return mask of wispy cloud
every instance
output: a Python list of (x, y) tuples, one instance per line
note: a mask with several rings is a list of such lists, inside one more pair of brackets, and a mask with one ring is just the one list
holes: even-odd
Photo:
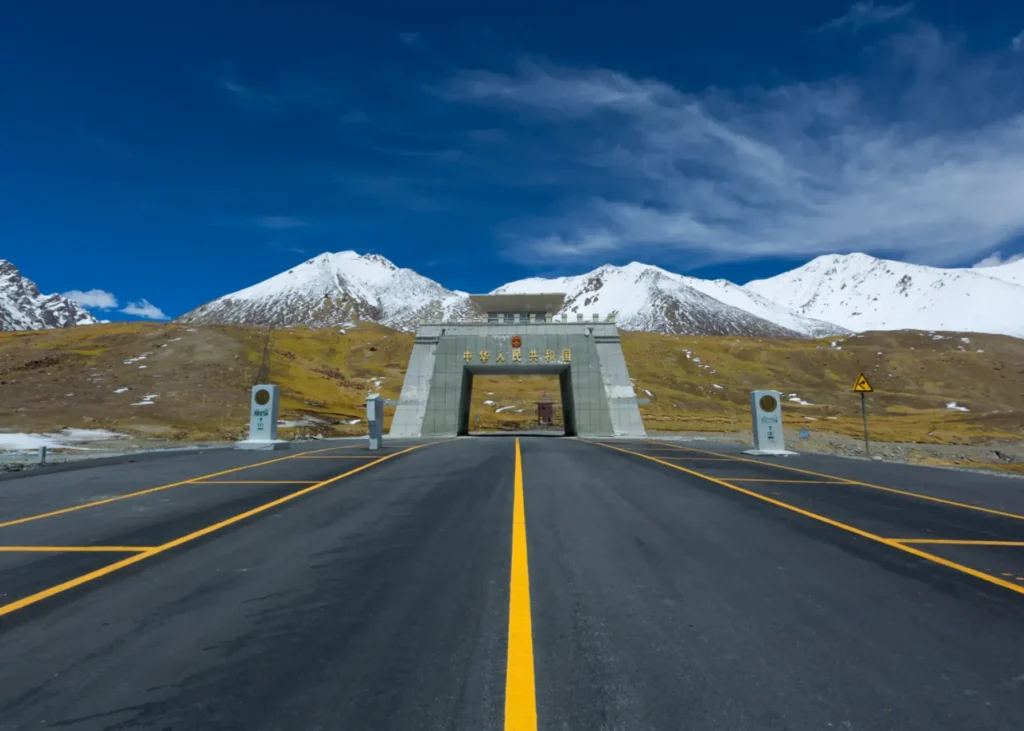
[(919, 24), (875, 47), (868, 60), (870, 75), (752, 89), (688, 94), (658, 80), (640, 79), (608, 69), (581, 69), (525, 63), (514, 73), (464, 72), (438, 91), (449, 100), (486, 106), (505, 113), (509, 129), (521, 123), (548, 132), (547, 145), (540, 141), (532, 151), (534, 160), (551, 156), (550, 138), (557, 136), (560, 171), (573, 167), (587, 175), (557, 214), (510, 222), (505, 231), (510, 255), (533, 263), (663, 254), (700, 263), (774, 256), (797, 258), (842, 251), (864, 251), (935, 264), (958, 263), (986, 253), (1024, 228), (1024, 68), (999, 56), (968, 56), (933, 28)]
[(92, 289), (87, 291), (77, 290), (66, 291), (63, 296), (68, 298), (87, 308), (103, 310), (118, 308), (118, 301), (114, 294), (100, 289)]
[(307, 73), (299, 72), (281, 75), (258, 83), (243, 81), (232, 63), (222, 65), (215, 74), (216, 83), (229, 97), (248, 111), (261, 114), (282, 114), (295, 109), (310, 109), (333, 110), (344, 106), (345, 98), (343, 91), (338, 85), (324, 82)]
[(1011, 46), (1014, 51), (1024, 51), (1024, 31), (1023, 31), (1013, 38), (1011, 42)]
[(814, 30), (818, 32), (845, 30), (856, 32), (866, 27), (882, 24), (909, 14), (913, 7), (912, 3), (895, 6), (876, 5), (870, 0), (853, 3), (847, 13), (829, 21)]
[(127, 306), (119, 311), (124, 314), (155, 320), (165, 320), (169, 318), (162, 310), (145, 299), (135, 302), (129, 302)]
[(253, 222), (257, 227), (269, 230), (284, 230), (306, 228), (311, 225), (309, 221), (300, 218), (289, 216), (275, 216), (265, 216), (254, 219)]
[(977, 262), (972, 266), (975, 268), (983, 268), (1010, 264), (1019, 261), (1024, 260), (1024, 253), (1022, 253), (1003, 258), (1001, 252), (996, 251)]
[(408, 46), (415, 47), (421, 43), (421, 34), (418, 32), (403, 32), (398, 34), (399, 39)]

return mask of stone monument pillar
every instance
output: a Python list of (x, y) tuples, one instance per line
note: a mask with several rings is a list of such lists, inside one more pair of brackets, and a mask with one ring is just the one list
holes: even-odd
[(369, 430), (369, 450), (376, 450), (383, 447), (384, 400), (379, 394), (371, 394), (367, 396), (366, 406), (367, 412), (367, 422)]
[(753, 455), (793, 455), (797, 453), (785, 450), (781, 408), (781, 397), (779, 391), (769, 390), (757, 390), (751, 392), (750, 397), (754, 444), (754, 449), (744, 452)]
[(249, 437), (245, 440), (236, 443), (236, 448), (251, 450), (265, 450), (286, 449), (289, 443), (284, 440), (277, 439), (277, 427), (279, 407), (279, 388), (274, 385), (254, 385), (251, 395)]

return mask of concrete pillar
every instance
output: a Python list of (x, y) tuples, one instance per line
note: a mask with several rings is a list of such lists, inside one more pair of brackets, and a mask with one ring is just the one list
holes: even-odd
[(576, 316), (577, 322), (582, 322), (584, 319), (584, 317), (582, 313), (577, 313), (577, 318)]
[(236, 442), (236, 448), (250, 450), (271, 450), (288, 448), (288, 441), (277, 439), (277, 428), (280, 392), (278, 386), (267, 384), (253, 386), (251, 394), (249, 436), (246, 440)]
[(371, 394), (367, 396), (366, 404), (367, 422), (369, 430), (369, 450), (376, 450), (383, 447), (383, 443), (384, 399), (378, 394)]
[(745, 451), (746, 454), (763, 455), (791, 455), (797, 453), (785, 450), (781, 405), (781, 396), (778, 391), (770, 390), (758, 390), (750, 392), (750, 400), (754, 449)]

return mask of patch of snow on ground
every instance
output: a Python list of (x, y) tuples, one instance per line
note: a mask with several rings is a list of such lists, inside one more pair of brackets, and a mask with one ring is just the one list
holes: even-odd
[(962, 343), (968, 344), (971, 342), (969, 337), (963, 337), (960, 339)]
[(831, 420), (838, 420), (838, 417), (832, 416), (827, 416), (826, 419)]
[(127, 359), (124, 362), (125, 365), (129, 365), (145, 359), (152, 353), (147, 352), (142, 354), (142, 355)]
[(140, 369), (145, 369), (148, 367), (145, 365), (141, 365), (137, 367)]
[(112, 393), (118, 394), (127, 392), (130, 389), (127, 387), (122, 387), (117, 389)]
[(803, 418), (806, 420), (813, 421), (817, 421), (818, 419), (814, 417), (804, 416)]
[(361, 419), (357, 418), (353, 419), (345, 422), (344, 423), (348, 425), (353, 425), (357, 424), (361, 422)]
[(722, 389), (724, 388), (720, 385), (716, 384), (712, 384), (712, 387), (716, 389)]
[(646, 388), (642, 388), (641, 390), (650, 398), (654, 398), (654, 394)]
[(698, 363), (699, 364), (702, 362), (700, 358), (698, 357), (693, 357), (692, 360), (694, 363)]
[(513, 409), (515, 407), (510, 405), (511, 406), (507, 406), (501, 407), (495, 410), (495, 413), (500, 413), (509, 410)]
[(328, 423), (326, 420), (307, 415), (295, 420), (278, 420), (278, 428), (292, 428), (306, 426), (322, 426)]
[(975, 352), (979, 353), (983, 353), (986, 352), (982, 349), (979, 349)]
[(813, 405), (812, 403), (804, 400), (799, 397), (795, 394), (789, 394), (788, 401), (796, 403), (799, 405)]
[(87, 448), (74, 445), (83, 443), (126, 438), (126, 435), (102, 429), (87, 429), (67, 428), (58, 433), (31, 434), (25, 433), (0, 433), (0, 451), (17, 451), (36, 450), (43, 446), (52, 449), (70, 449), (83, 450)]
[(133, 406), (154, 405), (153, 399), (160, 397), (158, 394), (149, 394), (144, 397), (142, 401), (132, 403)]
[(493, 405), (496, 403), (492, 400), (485, 400), (483, 403), (486, 405)]
[(955, 410), (963, 412), (967, 412), (970, 410), (966, 407), (960, 406), (955, 402), (951, 402), (946, 405), (947, 409)]

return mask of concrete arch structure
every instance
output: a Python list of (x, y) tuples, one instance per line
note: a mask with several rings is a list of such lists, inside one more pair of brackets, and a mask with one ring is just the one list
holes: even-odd
[(425, 323), (418, 327), (414, 346), (389, 435), (393, 437), (452, 436), (468, 434), (472, 386), (475, 375), (509, 375), (556, 374), (559, 378), (566, 435), (591, 437), (642, 436), (646, 434), (628, 373), (615, 321), (554, 320), (552, 316), (560, 307), (565, 295), (498, 295), (472, 297), (478, 316), (472, 321)]

